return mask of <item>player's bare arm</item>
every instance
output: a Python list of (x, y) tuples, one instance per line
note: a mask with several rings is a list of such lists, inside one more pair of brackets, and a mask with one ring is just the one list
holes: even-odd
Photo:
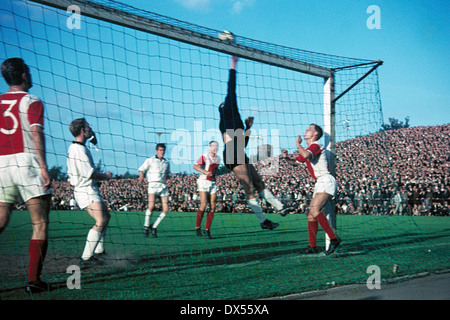
[(199, 172), (204, 174), (209, 177), (213, 177), (215, 173), (207, 171), (200, 167), (199, 165), (195, 164), (194, 163), (193, 169)]
[(296, 145), (299, 152), (301, 156), (305, 159), (307, 159), (311, 157), (311, 153), (309, 152), (301, 146), (302, 139), (300, 135), (298, 135), (296, 139)]
[(286, 149), (282, 149), (281, 152), (281, 158), (285, 159), (285, 161), (289, 164), (294, 166), (298, 166), (300, 163), (296, 160), (289, 157), (288, 156), (288, 151)]
[(42, 126), (32, 126), (31, 129), (33, 143), (38, 159), (41, 170), (41, 175), (44, 181), (44, 189), (46, 190), (50, 188), (51, 182), (48, 171), (48, 168), (46, 160), (45, 136), (44, 135)]
[(237, 63), (239, 59), (238, 57), (234, 56), (233, 55), (231, 65), (231, 69), (234, 69), (235, 71)]
[(139, 171), (139, 175), (138, 182), (140, 184), (144, 183), (145, 179), (144, 177), (144, 173), (143, 171)]

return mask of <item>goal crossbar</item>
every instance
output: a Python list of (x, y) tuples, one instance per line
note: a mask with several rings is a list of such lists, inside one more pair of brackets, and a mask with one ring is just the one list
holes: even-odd
[(89, 17), (141, 31), (209, 49), (227, 54), (233, 55), (259, 62), (296, 71), (326, 79), (329, 78), (332, 70), (328, 68), (260, 50), (239, 44), (222, 41), (216, 37), (178, 26), (177, 26), (153, 19), (107, 6), (87, 0), (31, 0), (31, 1), (59, 9), (66, 10), (71, 6), (75, 5), (80, 8), (80, 14)]

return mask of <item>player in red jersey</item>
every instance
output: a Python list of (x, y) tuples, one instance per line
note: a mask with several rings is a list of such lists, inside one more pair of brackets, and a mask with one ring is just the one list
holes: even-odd
[(287, 150), (282, 149), (282, 156), (290, 164), (297, 166), (301, 163), (306, 163), (308, 171), (312, 177), (316, 180), (314, 194), (310, 204), (310, 208), (308, 216), (308, 227), (309, 245), (303, 252), (307, 254), (319, 252), (316, 246), (316, 237), (319, 223), (330, 239), (330, 244), (326, 254), (328, 255), (334, 252), (342, 241), (337, 237), (329, 224), (328, 220), (322, 212), (328, 201), (332, 199), (335, 195), (336, 189), (336, 181), (329, 171), (327, 158), (320, 145), (317, 141), (322, 137), (323, 131), (321, 127), (315, 124), (311, 124), (307, 129), (304, 137), (308, 146), (306, 150), (301, 145), (302, 139), (300, 135), (296, 138), (296, 144), (300, 155), (295, 159), (291, 159), (287, 157)]
[(204, 233), (208, 238), (211, 238), (210, 229), (214, 215), (215, 209), (217, 188), (215, 175), (221, 160), (217, 154), (218, 148), (218, 141), (211, 141), (209, 144), (209, 152), (201, 156), (194, 165), (194, 169), (200, 173), (199, 177), (197, 181), (198, 190), (200, 197), (200, 207), (197, 213), (196, 226), (196, 231), (198, 236), (201, 236), (201, 222), (203, 218), (204, 212), (208, 203), (210, 204), (210, 209), (206, 221)]
[(27, 292), (33, 293), (51, 290), (49, 284), (40, 279), (48, 245), (48, 233), (49, 215), (51, 203), (51, 195), (50, 180), (46, 160), (46, 153), (44, 133), (44, 107), (39, 98), (28, 93), (32, 85), (31, 75), (28, 67), (21, 58), (11, 58), (4, 61), (1, 66), (1, 72), (9, 88), (8, 92), (0, 95), (0, 233), (5, 229), (9, 222), (15, 204), (25, 201), (31, 216), (33, 230), (29, 247), (29, 260)]

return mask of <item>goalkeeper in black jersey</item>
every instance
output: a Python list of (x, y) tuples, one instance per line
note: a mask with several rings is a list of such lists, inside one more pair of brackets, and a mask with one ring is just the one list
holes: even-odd
[(281, 215), (285, 216), (290, 208), (286, 208), (266, 187), (260, 176), (256, 170), (249, 162), (244, 150), (248, 143), (254, 118), (249, 116), (245, 121), (245, 127), (240, 115), (237, 104), (236, 89), (236, 66), (238, 61), (238, 57), (233, 56), (230, 68), (226, 100), (219, 106), (220, 122), (219, 126), (225, 145), (223, 156), (225, 166), (229, 168), (236, 176), (243, 186), (246, 194), (247, 203), (256, 215), (261, 224), (261, 228), (271, 230), (280, 225), (267, 219), (255, 197), (255, 189), (261, 197), (274, 206)]

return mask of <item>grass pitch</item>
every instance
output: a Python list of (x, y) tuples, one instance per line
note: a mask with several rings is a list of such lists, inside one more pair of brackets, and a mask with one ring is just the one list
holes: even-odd
[[(42, 278), (54, 286), (52, 291), (31, 296), (23, 291), (26, 280), (28, 260), (28, 245), (31, 233), (29, 212), (14, 212), (9, 226), (0, 236), (0, 299), (114, 300), (118, 299), (135, 300), (172, 300), (189, 299), (202, 300), (255, 299), (267, 297), (285, 295), (353, 283), (364, 283), (371, 274), (366, 271), (370, 265), (380, 266), (382, 281), (389, 281), (400, 276), (450, 268), (450, 219), (446, 217), (375, 216), (338, 216), (338, 234), (344, 242), (335, 254), (328, 256), (321, 254), (304, 256), (298, 251), (307, 245), (307, 224), (305, 215), (268, 215), (269, 219), (281, 223), (277, 229), (270, 231), (261, 229), (255, 216), (251, 214), (216, 213), (211, 230), (213, 238), (197, 237), (194, 229), (196, 213), (170, 212), (158, 227), (158, 238), (145, 237), (142, 232), (144, 214), (140, 212), (112, 212), (105, 245), (107, 253), (103, 265), (81, 272), (80, 289), (68, 289), (67, 282), (73, 274), (67, 270), (69, 266), (78, 264), (85, 242), (86, 235), (94, 222), (85, 211), (51, 211), (51, 218), (49, 247)], [(319, 229), (318, 244), (325, 244), (323, 231)], [(393, 272), (393, 265), (398, 265), (398, 272)]]

